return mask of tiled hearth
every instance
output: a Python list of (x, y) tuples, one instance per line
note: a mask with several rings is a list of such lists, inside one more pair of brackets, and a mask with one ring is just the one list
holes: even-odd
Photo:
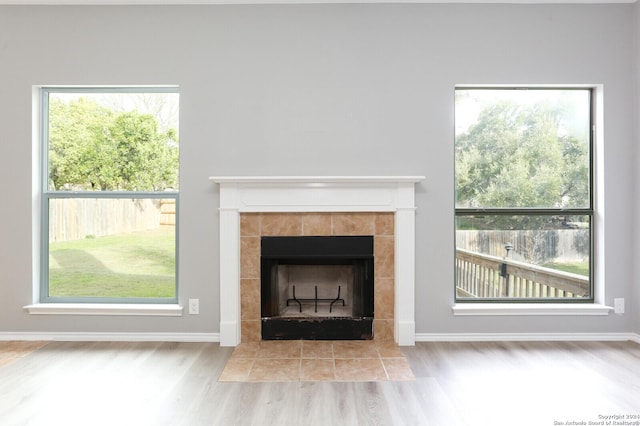
[(398, 347), (393, 342), (367, 341), (297, 341), (266, 341), (240, 344), (234, 351), (219, 379), (224, 382), (271, 382), (294, 381), (400, 381), (415, 380), (412, 370)]
[(374, 340), (393, 342), (394, 307), (394, 213), (244, 213), (240, 215), (241, 263), (241, 337), (241, 343), (257, 342), (261, 341), (260, 282), (260, 242), (262, 236), (310, 236), (363, 235), (374, 236)]

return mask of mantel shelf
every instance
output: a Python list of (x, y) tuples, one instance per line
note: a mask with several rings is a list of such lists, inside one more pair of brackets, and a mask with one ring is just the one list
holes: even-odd
[(416, 183), (424, 180), (425, 176), (213, 176), (208, 179), (220, 184), (231, 183), (240, 183), (255, 184), (266, 183), (270, 184), (275, 183), (308, 184), (335, 183)]

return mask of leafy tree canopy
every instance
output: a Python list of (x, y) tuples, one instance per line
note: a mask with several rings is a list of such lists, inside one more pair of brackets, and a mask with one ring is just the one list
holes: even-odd
[(49, 109), (49, 181), (53, 189), (117, 191), (159, 191), (171, 188), (177, 188), (178, 168), (178, 142), (175, 130), (159, 131), (156, 119), (153, 115), (141, 113), (137, 111), (118, 112), (85, 98), (65, 102), (61, 99), (51, 98)]
[(540, 102), (528, 105), (507, 100), (502, 100), (491, 104), (481, 110), (476, 121), (462, 134), (456, 137), (456, 206), (461, 207), (484, 208), (554, 208), (587, 207), (589, 196), (589, 142), (584, 138), (570, 133), (567, 129), (567, 111), (566, 106)]

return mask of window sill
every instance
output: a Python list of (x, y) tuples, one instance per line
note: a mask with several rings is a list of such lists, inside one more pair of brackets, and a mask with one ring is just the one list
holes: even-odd
[(176, 304), (126, 304), (74, 303), (42, 303), (24, 306), (24, 308), (30, 315), (93, 315), (116, 316), (182, 316), (183, 312), (183, 307)]
[(595, 316), (600, 315), (608, 315), (614, 308), (599, 304), (530, 304), (500, 303), (460, 303), (454, 305), (452, 309), (454, 316), (553, 316), (557, 315), (580, 316), (591, 315)]

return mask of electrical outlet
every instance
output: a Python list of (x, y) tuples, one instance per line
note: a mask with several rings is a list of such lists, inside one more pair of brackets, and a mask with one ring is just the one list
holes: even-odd
[(614, 301), (614, 313), (618, 314), (622, 314), (626, 311), (625, 310), (624, 298), (615, 298)]
[(199, 299), (189, 299), (189, 314), (195, 315), (199, 314)]

